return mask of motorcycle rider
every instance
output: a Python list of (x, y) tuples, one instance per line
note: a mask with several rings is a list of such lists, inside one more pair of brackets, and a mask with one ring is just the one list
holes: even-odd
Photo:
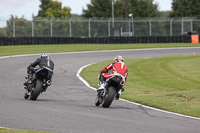
[[(52, 60), (50, 58), (48, 54), (48, 53), (43, 52), (42, 54), (41, 52), (40, 58), (37, 58), (35, 62), (31, 63), (27, 68), (27, 74), (28, 74), (27, 78), (28, 78), (26, 82), (24, 83), (25, 87), (28, 83), (29, 84), (36, 78), (34, 73), (40, 68), (45, 67), (46, 67), (52, 71), (53, 72), (49, 73), (48, 81), (50, 86), (51, 82), (51, 79), (53, 75), (54, 64)], [(37, 66), (39, 66), (39, 68), (35, 68)]]
[[(121, 94), (124, 90), (124, 88), (123, 87), (127, 79), (128, 74), (128, 70), (126, 66), (125, 67), (124, 59), (123, 57), (119, 55), (114, 58), (114, 62), (109, 63), (106, 67), (101, 70), (99, 78), (100, 81), (99, 84), (98, 92), (104, 90), (105, 86), (106, 86), (105, 83), (106, 80), (114, 76), (115, 72), (116, 73), (121, 76), (123, 80), (121, 89), (118, 92), (115, 98), (117, 100), (118, 100)], [(113, 71), (109, 73), (109, 70), (111, 70)]]

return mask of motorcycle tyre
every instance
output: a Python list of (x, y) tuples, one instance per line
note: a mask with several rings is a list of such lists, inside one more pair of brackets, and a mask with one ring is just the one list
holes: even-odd
[(37, 99), (40, 94), (42, 90), (42, 83), (43, 85), (42, 81), (38, 80), (37, 81), (36, 86), (34, 91), (33, 91), (31, 95), (30, 100), (34, 100), (32, 101), (36, 100), (37, 100)]
[(107, 108), (109, 108), (116, 94), (116, 89), (115, 88), (111, 86), (111, 87), (108, 88), (109, 91), (105, 96), (103, 100), (102, 107)]

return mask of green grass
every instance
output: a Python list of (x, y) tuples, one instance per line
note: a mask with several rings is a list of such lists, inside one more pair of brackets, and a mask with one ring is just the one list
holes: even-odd
[(0, 128), (0, 133), (51, 133), (49, 132), (36, 131), (22, 130), (16, 129), (12, 129)]
[(156, 43), (158, 44), (71, 44), (53, 45), (28, 45), (10, 46), (0, 46), (0, 56), (15, 55), (26, 54), (30, 54), (46, 52), (51, 53), (68, 52), (85, 51), (104, 50), (109, 50), (126, 49), (130, 49), (149, 48), (158, 48), (177, 47), (198, 47), (200, 46), (199, 44), (183, 43), (170, 43), (162, 44)]
[[(129, 59), (125, 60), (129, 71), (127, 82), (125, 86), (125, 91), (122, 95), (121, 98), (158, 108), (171, 111), (193, 116), (200, 117), (200, 68), (199, 70), (200, 62), (200, 54), (195, 56), (182, 56), (166, 57), (154, 58), (142, 59), (144, 58), (138, 59)], [(97, 77), (100, 70), (107, 65), (111, 61), (106, 61), (108, 62), (103, 62), (95, 64), (84, 69), (83, 70), (82, 75), (92, 86), (97, 87), (98, 81)]]

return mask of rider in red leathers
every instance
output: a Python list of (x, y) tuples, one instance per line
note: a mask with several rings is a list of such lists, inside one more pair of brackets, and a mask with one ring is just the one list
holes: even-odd
[[(100, 82), (99, 83), (99, 87), (97, 91), (100, 91), (104, 89), (105, 87), (105, 81), (110, 78), (114, 76), (115, 74), (119, 75), (123, 78), (123, 82), (122, 86), (123, 85), (121, 89), (119, 90), (117, 95), (116, 96), (116, 100), (118, 100), (121, 94), (124, 90), (124, 88), (123, 87), (126, 81), (128, 74), (128, 70), (126, 66), (125, 67), (124, 58), (121, 56), (117, 56), (114, 58), (114, 62), (109, 63), (106, 67), (101, 70), (99, 78)], [(113, 70), (110, 73), (109, 72), (108, 74), (109, 70)]]

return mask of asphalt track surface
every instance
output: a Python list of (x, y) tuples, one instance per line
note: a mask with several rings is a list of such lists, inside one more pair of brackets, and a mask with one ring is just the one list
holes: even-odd
[(116, 51), (106, 51), (67, 53), (51, 54), (50, 55), (55, 64), (54, 76), (52, 80), (52, 84), (45, 93), (41, 94), (36, 101), (25, 100), (23, 97), (24, 93), (23, 84), (27, 66), (36, 59), (40, 55), (25, 56), (2, 58), (0, 60), (0, 126), (10, 128), (45, 131), (49, 131), (59, 133), (200, 133), (200, 120), (171, 114), (153, 110), (139, 105), (136, 105), (122, 101), (114, 101), (110, 108), (106, 109), (101, 107), (96, 107), (94, 103), (96, 95), (95, 91), (85, 86), (76, 76), (77, 71), (83, 66), (87, 64), (94, 63), (102, 61), (111, 60), (117, 55), (122, 55), (125, 59), (130, 58), (140, 58), (164, 56), (185, 55), (192, 55), (193, 53), (200, 54), (200, 47), (196, 48), (181, 48), (159, 49), (128, 50)]

